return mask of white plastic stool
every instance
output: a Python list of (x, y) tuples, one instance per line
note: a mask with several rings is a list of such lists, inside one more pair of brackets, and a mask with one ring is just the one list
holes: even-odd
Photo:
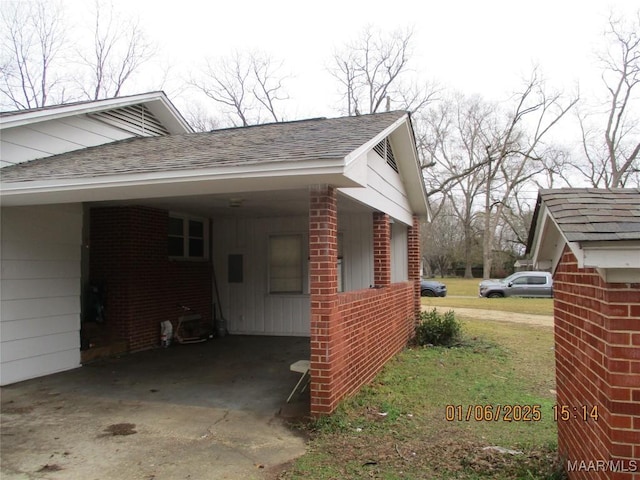
[[(290, 365), (290, 370), (294, 372), (301, 373), (301, 377), (287, 399), (287, 404), (289, 402), (296, 391), (302, 383), (305, 378), (309, 372), (310, 366), (310, 360), (300, 360)], [(306, 388), (307, 384), (306, 383), (300, 392), (301, 394)]]

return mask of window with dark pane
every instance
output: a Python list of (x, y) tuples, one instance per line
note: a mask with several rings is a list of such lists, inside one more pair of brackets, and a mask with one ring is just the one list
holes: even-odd
[(206, 220), (174, 214), (169, 217), (168, 234), (168, 256), (177, 259), (203, 259), (207, 258), (207, 241)]
[(204, 257), (204, 223), (201, 221), (193, 220), (189, 220), (189, 235), (188, 256), (192, 258), (200, 258)]
[(169, 217), (168, 234), (168, 255), (171, 257), (183, 257), (185, 253), (184, 248), (184, 223), (182, 218)]

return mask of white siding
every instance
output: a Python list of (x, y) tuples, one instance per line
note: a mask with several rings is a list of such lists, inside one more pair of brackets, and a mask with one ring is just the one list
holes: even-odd
[(338, 228), (343, 240), (343, 262), (345, 285), (345, 291), (350, 291), (368, 288), (374, 284), (373, 261), (373, 220), (372, 213), (339, 215)]
[(391, 239), (391, 283), (407, 281), (408, 279), (408, 249), (407, 226), (397, 223), (391, 225), (392, 232)]
[[(229, 332), (235, 334), (278, 335), (303, 336), (309, 335), (310, 300), (308, 294), (294, 295), (269, 295), (268, 290), (268, 250), (269, 236), (275, 234), (303, 234), (303, 258), (308, 258), (308, 217), (278, 217), (274, 218), (238, 218), (213, 220), (213, 259), (220, 295), (220, 301)], [(228, 254), (243, 254), (243, 283), (228, 283)], [(308, 293), (307, 265), (303, 263), (303, 291)]]
[(133, 134), (84, 115), (80, 116), (34, 123), (32, 125), (3, 129), (0, 140), (0, 152), (2, 165), (19, 163), (33, 159), (40, 158), (133, 137)]
[[(221, 304), (229, 332), (235, 334), (309, 336), (310, 332), (310, 305), (307, 262), (303, 262), (303, 295), (269, 295), (268, 290), (268, 252), (269, 236), (276, 234), (303, 234), (303, 259), (308, 258), (308, 216), (298, 217), (214, 219), (213, 230), (213, 258)], [(355, 290), (369, 287), (373, 282), (372, 213), (339, 215), (338, 228), (344, 242), (343, 251), (346, 290)], [(243, 283), (228, 283), (228, 254), (243, 254)]]
[(82, 211), (81, 205), (53, 205), (32, 207), (9, 207), (1, 209), (1, 228), (0, 349), (0, 384), (4, 385), (80, 366), (80, 270)]
[[(412, 211), (404, 184), (400, 175), (388, 165), (385, 160), (372, 150), (366, 156), (367, 167), (366, 182), (366, 188), (339, 188), (340, 192), (372, 208), (386, 213), (407, 225), (412, 225)], [(365, 161), (364, 157), (356, 161)]]

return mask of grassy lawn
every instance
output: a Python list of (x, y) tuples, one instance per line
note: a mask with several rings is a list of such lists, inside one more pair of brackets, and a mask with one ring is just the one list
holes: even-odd
[[(483, 321), (464, 323), (464, 342), (455, 348), (432, 347), (407, 349), (390, 362), (372, 384), (342, 404), (335, 414), (303, 428), (312, 431), (308, 452), (277, 477), (281, 479), (415, 479), (432, 478), (455, 479), (559, 479), (555, 465), (556, 427), (552, 417), (554, 377), (553, 337), (551, 328)], [(523, 452), (520, 456), (482, 449), (489, 446), (498, 446)], [(529, 413), (527, 406), (534, 406), (540, 415)], [(519, 421), (510, 414), (507, 406), (518, 406), (511, 411)], [(495, 416), (499, 404), (502, 410)]]
[(447, 285), (447, 297), (443, 298), (422, 297), (422, 304), (432, 307), (448, 307), (452, 308), (456, 307), (463, 308), (486, 309), (530, 314), (549, 315), (553, 315), (553, 299), (541, 298), (515, 298), (517, 297), (490, 299), (478, 297), (478, 284), (481, 279), (471, 279), (451, 278), (439, 279), (436, 280), (441, 281)]

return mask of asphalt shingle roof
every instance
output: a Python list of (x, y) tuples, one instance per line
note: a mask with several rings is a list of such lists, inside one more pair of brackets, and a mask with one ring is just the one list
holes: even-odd
[(404, 115), (404, 110), (359, 116), (328, 119), (315, 119), (218, 130), (210, 132), (130, 139), (35, 160), (3, 168), (0, 172), (1, 182), (15, 182), (69, 178), (89, 178), (107, 175), (186, 170), (218, 166), (249, 165), (264, 162), (322, 160), (336, 160), (344, 157), (373, 138)]
[(640, 189), (636, 188), (614, 189), (569, 188), (565, 189), (541, 190), (539, 195), (540, 201), (544, 203), (569, 242), (632, 240), (640, 240)]

